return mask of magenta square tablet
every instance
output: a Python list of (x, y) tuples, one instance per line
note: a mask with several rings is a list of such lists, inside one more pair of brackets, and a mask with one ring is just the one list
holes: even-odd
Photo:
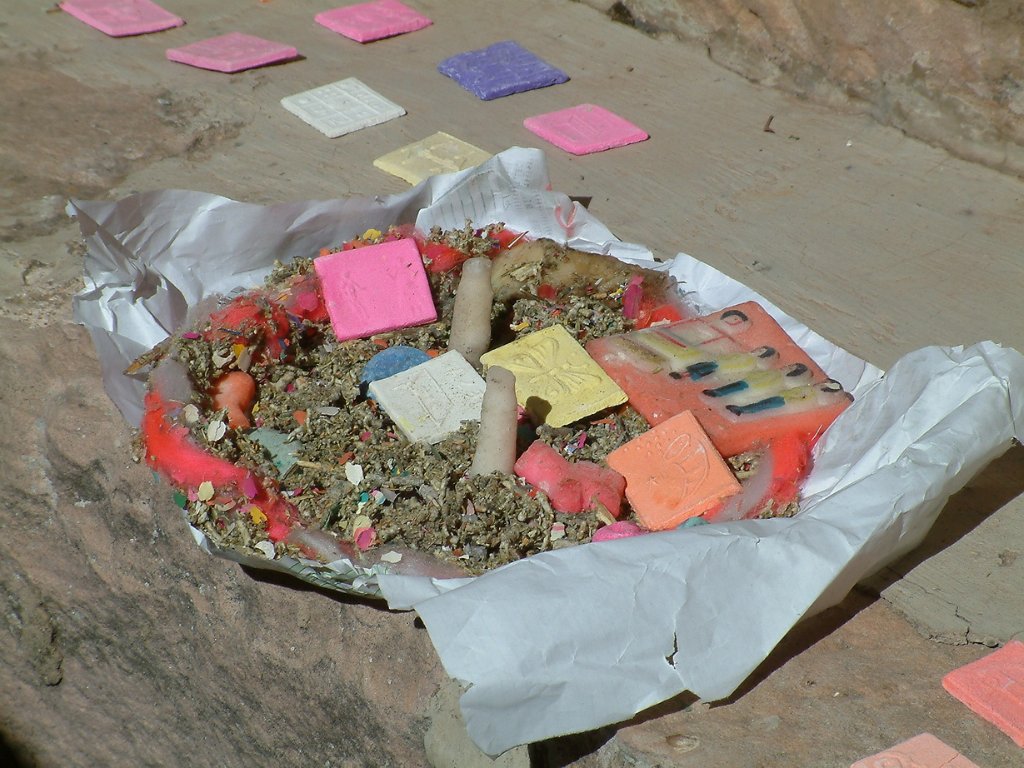
[(565, 151), (578, 155), (593, 153), (646, 140), (650, 136), (639, 127), (604, 108), (590, 103), (527, 118), (523, 123), (527, 129)]
[(977, 714), (993, 723), (1014, 740), (1018, 746), (1024, 747), (1024, 642), (1012, 640), (999, 649), (976, 661), (948, 673), (942, 680), (943, 687)]
[(166, 56), (169, 60), (204, 69), (232, 73), (293, 59), (299, 55), (296, 48), (243, 33), (232, 32), (227, 34), (207, 39), (176, 48), (167, 49)]
[(486, 48), (460, 53), (446, 59), (438, 65), (438, 70), (481, 99), (488, 100), (565, 82), (569, 79), (567, 74), (546, 62), (514, 41), (508, 40), (492, 44)]
[(325, 304), (338, 340), (368, 337), (375, 334), (436, 321), (437, 315), (423, 263), (414, 239), (403, 239), (319, 256), (314, 259), (314, 268), (320, 279)]
[(333, 31), (358, 42), (365, 43), (418, 30), (432, 24), (432, 20), (397, 0), (373, 0), (368, 2), (341, 7), (315, 15), (315, 21)]
[(66, 0), (60, 3), (60, 8), (77, 19), (113, 37), (140, 35), (180, 26), (185, 23), (183, 19), (167, 11), (149, 0)]

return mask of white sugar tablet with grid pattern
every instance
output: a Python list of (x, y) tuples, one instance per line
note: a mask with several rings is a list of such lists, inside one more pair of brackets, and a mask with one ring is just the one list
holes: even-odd
[(280, 99), (282, 106), (330, 138), (334, 138), (405, 115), (405, 109), (382, 96), (356, 78), (352, 77)]
[(370, 382), (369, 392), (396, 424), (399, 430), (409, 441), (436, 444), (458, 429), (463, 421), (479, 419), (486, 384), (473, 367), (456, 351), (449, 351), (437, 357), (389, 377)]

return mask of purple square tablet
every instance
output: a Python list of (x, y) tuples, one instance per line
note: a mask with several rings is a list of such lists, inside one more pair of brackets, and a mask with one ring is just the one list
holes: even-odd
[(650, 136), (639, 127), (603, 108), (592, 104), (582, 104), (574, 107), (530, 117), (524, 120), (524, 126), (532, 132), (562, 149), (576, 155), (587, 154), (646, 140)]
[(319, 13), (314, 18), (317, 23), (351, 39), (363, 43), (403, 34), (421, 29), (432, 24), (432, 20), (396, 0), (374, 0), (369, 2), (346, 6)]
[(232, 73), (293, 59), (299, 55), (296, 48), (242, 33), (234, 32), (211, 38), (177, 48), (166, 49), (166, 59), (200, 68), (228, 73)]
[(79, 20), (113, 37), (140, 35), (180, 26), (185, 23), (183, 19), (170, 13), (149, 0), (66, 0), (60, 3), (60, 8)]
[(565, 82), (569, 79), (566, 73), (550, 65), (514, 41), (502, 41), (482, 49), (464, 52), (445, 59), (438, 66), (439, 71), (457, 82), (482, 100), (489, 100), (521, 92)]

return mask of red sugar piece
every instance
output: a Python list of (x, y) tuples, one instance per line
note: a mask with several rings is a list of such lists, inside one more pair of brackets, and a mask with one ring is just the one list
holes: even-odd
[(923, 733), (879, 753), (862, 759), (852, 764), (850, 768), (935, 768), (979, 768), (976, 764), (965, 757), (957, 751), (929, 733)]
[(365, 43), (418, 30), (432, 24), (432, 20), (396, 0), (372, 0), (374, 1), (345, 6), (314, 15), (315, 21), (333, 31), (358, 42)]
[(615, 517), (619, 516), (626, 480), (617, 472), (588, 461), (571, 463), (552, 447), (536, 440), (516, 461), (514, 469), (516, 474), (547, 494), (553, 508), (564, 513), (574, 514), (592, 508), (599, 502)]
[(375, 334), (436, 321), (437, 315), (423, 263), (415, 242), (410, 239), (402, 239), (356, 249), (327, 254), (314, 259), (314, 268), (321, 281), (321, 289), (334, 332), (339, 340), (362, 338)]
[(239, 494), (246, 497), (266, 519), (267, 535), (274, 542), (282, 540), (295, 525), (299, 525), (297, 511), (277, 493), (276, 487), (269, 481), (257, 478), (247, 469), (207, 452), (191, 439), (188, 428), (175, 422), (173, 415), (177, 405), (165, 399), (157, 388), (145, 395), (145, 409), (141, 426), (146, 453), (145, 458), (147, 464), (178, 488), (193, 492), (206, 482), (212, 484), (219, 500), (237, 499)]
[(1012, 738), (1018, 746), (1024, 747), (1024, 642), (1014, 640), (1007, 643), (1003, 648), (947, 674), (942, 681), (943, 687), (978, 715), (991, 722)]
[(565, 151), (577, 155), (588, 154), (643, 141), (649, 138), (648, 133), (632, 123), (602, 107), (591, 104), (582, 104), (572, 107), (527, 118), (523, 122), (527, 129)]
[(140, 35), (180, 26), (185, 23), (183, 19), (167, 11), (149, 0), (66, 0), (60, 3), (60, 8), (77, 19), (113, 37)]
[(240, 487), (250, 474), (248, 470), (204, 451), (200, 446), (191, 440), (189, 430), (173, 421), (171, 415), (175, 405), (166, 401), (157, 390), (147, 392), (141, 428), (146, 448), (146, 462), (153, 469), (159, 472), (176, 486), (186, 488), (197, 488), (203, 481), (209, 481), (216, 487), (232, 486)]
[(210, 327), (202, 335), (209, 341), (236, 340), (253, 336), (262, 341), (256, 358), (261, 360), (268, 358), (279, 361), (288, 351), (288, 335), (290, 327), (287, 312), (283, 307), (270, 301), (263, 301), (257, 296), (244, 293), (210, 316)]
[(299, 274), (290, 278), (285, 289), (275, 297), (287, 314), (295, 316), (301, 320), (306, 320), (317, 323), (326, 321), (328, 317), (320, 291), (320, 284), (315, 274)]
[(293, 59), (299, 55), (296, 48), (284, 44), (237, 32), (226, 34), (176, 48), (167, 49), (166, 56), (168, 60), (204, 69), (232, 73)]
[(702, 517), (709, 522), (723, 522), (754, 517), (759, 514), (771, 501), (773, 510), (780, 510), (798, 498), (799, 485), (810, 469), (810, 445), (806, 439), (797, 434), (784, 434), (772, 440), (761, 456), (755, 473), (742, 482), (742, 491), (717, 509), (708, 512)]

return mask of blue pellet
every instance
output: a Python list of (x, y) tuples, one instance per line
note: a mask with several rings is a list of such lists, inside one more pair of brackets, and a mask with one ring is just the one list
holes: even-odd
[(403, 345), (398, 345), (387, 348), (376, 354), (368, 361), (361, 374), (360, 379), (361, 387), (364, 392), (370, 383), (389, 377), (432, 359), (427, 353), (419, 349)]

